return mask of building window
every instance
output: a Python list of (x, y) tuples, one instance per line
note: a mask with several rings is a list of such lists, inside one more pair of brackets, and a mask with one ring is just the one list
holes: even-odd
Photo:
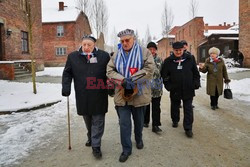
[(56, 54), (57, 56), (61, 56), (66, 55), (66, 47), (59, 47), (57, 48), (56, 49)]
[(28, 32), (21, 31), (21, 35), (22, 49), (22, 53), (28, 53), (29, 52), (28, 45)]
[(27, 0), (20, 0), (20, 7), (23, 11), (27, 11)]
[(229, 46), (227, 44), (224, 48), (224, 53), (223, 53), (225, 57), (226, 52), (227, 53), (229, 53)]
[(206, 56), (206, 49), (202, 49), (202, 58), (205, 58)]
[(170, 40), (169, 45), (172, 46), (173, 42), (171, 41)]
[(62, 26), (57, 26), (57, 36), (60, 37), (64, 36), (64, 27)]

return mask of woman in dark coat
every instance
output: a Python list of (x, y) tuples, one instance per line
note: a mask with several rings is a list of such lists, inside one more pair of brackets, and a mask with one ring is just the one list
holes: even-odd
[(225, 83), (229, 83), (230, 81), (230, 79), (228, 77), (227, 70), (224, 62), (222, 58), (220, 56), (219, 58), (220, 50), (217, 48), (213, 47), (209, 49), (209, 53), (210, 57), (206, 59), (205, 64), (201, 63), (199, 65), (199, 71), (204, 72), (202, 73), (207, 73), (207, 94), (211, 96), (210, 97), (211, 103), (210, 101), (211, 109), (213, 109), (214, 110), (219, 108), (218, 105), (218, 99), (221, 94), (222, 96), (223, 88), (223, 78)]
[(96, 39), (91, 36), (87, 35), (83, 37), (82, 44), (81, 48), (77, 51), (73, 52), (69, 55), (63, 72), (62, 85), (62, 96), (69, 96), (71, 91), (71, 85), (72, 79), (74, 79), (74, 83), (76, 103), (77, 111), (78, 115), (82, 115), (84, 119), (88, 132), (87, 134), (88, 140), (85, 145), (88, 146), (92, 146), (93, 151), (93, 155), (97, 158), (102, 157), (101, 148), (101, 138), (104, 132), (105, 114), (108, 108), (108, 95), (106, 81), (107, 80), (106, 73), (106, 67), (108, 62), (110, 58), (108, 53), (104, 51), (97, 49), (95, 46)]

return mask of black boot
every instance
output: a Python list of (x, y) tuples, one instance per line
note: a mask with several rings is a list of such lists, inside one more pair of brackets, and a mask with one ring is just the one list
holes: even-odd
[(85, 144), (85, 146), (90, 147), (91, 145), (91, 140), (89, 138)]
[(152, 131), (152, 132), (159, 133), (157, 132), (162, 132), (162, 130), (157, 126), (153, 126)]
[(100, 159), (102, 157), (102, 153), (100, 147), (92, 147), (94, 157), (98, 159)]

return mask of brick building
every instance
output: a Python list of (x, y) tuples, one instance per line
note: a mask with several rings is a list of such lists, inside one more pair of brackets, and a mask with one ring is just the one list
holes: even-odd
[(168, 34), (169, 35), (165, 35), (164, 37), (157, 41), (158, 45), (158, 49), (157, 52), (158, 54), (163, 60), (169, 56), (171, 51), (172, 51), (172, 44), (175, 40), (175, 36), (177, 29), (178, 31), (179, 26), (176, 26), (172, 28)]
[[(26, 62), (30, 63), (31, 55), (30, 53), (29, 42), (31, 42), (31, 46), (33, 51), (36, 62), (36, 66), (38, 70), (43, 70), (43, 58), (41, 46), (42, 46), (42, 39), (41, 8), (41, 0), (1, 0), (0, 3), (0, 65), (0, 78), (9, 79), (15, 78), (13, 72), (15, 72), (14, 67), (14, 62), (21, 62), (25, 63)], [(29, 26), (28, 15), (28, 11), (29, 3), (31, 10), (32, 34), (33, 40), (29, 41), (30, 32), (28, 26)]]
[(91, 34), (91, 30), (88, 18), (84, 13), (79, 11), (74, 5), (70, 5), (72, 4), (70, 0), (64, 0), (64, 2), (57, 0), (52, 1), (50, 0), (43, 0), (43, 7), (42, 9), (43, 13), (42, 17), (43, 51), (45, 66), (62, 66), (66, 63), (67, 55), (73, 51), (78, 50), (81, 43), (81, 39), (84, 34)]
[(239, 50), (243, 53), (244, 57), (244, 63), (243, 61), (244, 67), (250, 67), (250, 41), (249, 43), (250, 35), (249, 31), (250, 29), (250, 1), (248, 0), (239, 0), (239, 37)]
[(190, 51), (195, 57), (197, 61), (197, 57), (198, 53), (197, 50), (198, 46), (203, 39), (204, 37), (204, 24), (203, 17), (196, 17), (194, 18), (183, 25), (176, 31), (175, 38), (176, 41), (186, 40), (188, 44), (188, 51)]

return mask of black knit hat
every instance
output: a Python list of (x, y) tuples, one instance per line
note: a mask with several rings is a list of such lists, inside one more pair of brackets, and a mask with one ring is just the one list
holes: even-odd
[(157, 45), (153, 42), (149, 42), (147, 46), (147, 48), (153, 47), (154, 48), (157, 50)]
[(178, 42), (174, 42), (172, 45), (173, 49), (179, 49), (184, 47), (182, 42), (176, 41)]

